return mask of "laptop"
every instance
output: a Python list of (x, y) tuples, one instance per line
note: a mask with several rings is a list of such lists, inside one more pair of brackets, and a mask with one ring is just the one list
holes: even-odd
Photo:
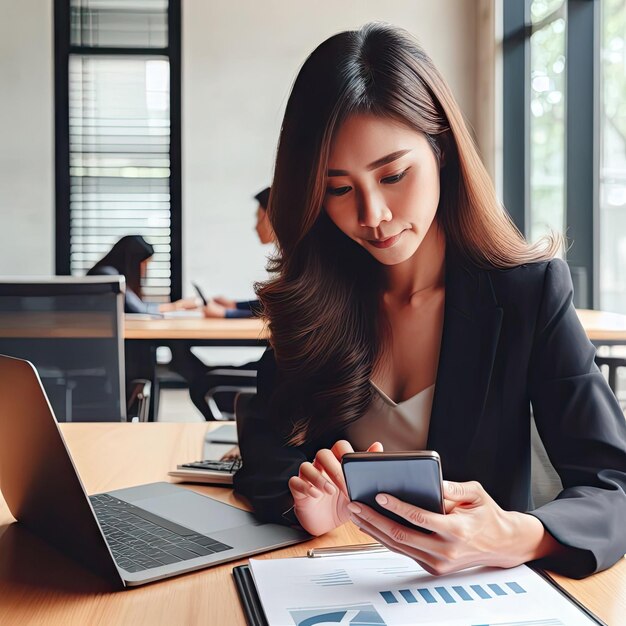
[(33, 532), (104, 577), (117, 587), (135, 586), (304, 541), (311, 538), (301, 530), (275, 524), (261, 523), (250, 513), (178, 486), (163, 482), (144, 485), (87, 496), (35, 368), (30, 362), (0, 355), (0, 489), (13, 516)]

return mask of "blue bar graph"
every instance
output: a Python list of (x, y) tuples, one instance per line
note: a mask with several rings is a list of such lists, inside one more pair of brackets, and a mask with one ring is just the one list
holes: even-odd
[(403, 601), (407, 603), (417, 603), (424, 601), (429, 604), (439, 603), (454, 604), (460, 601), (474, 601), (478, 599), (486, 600), (506, 596), (512, 593), (519, 594), (527, 593), (522, 586), (515, 582), (508, 582), (504, 584), (489, 583), (481, 585), (477, 584), (466, 586), (456, 585), (448, 587), (444, 586), (439, 586), (432, 588), (419, 588), (415, 590), (406, 589), (381, 591), (379, 593), (387, 604), (397, 604)]
[(532, 621), (524, 620), (525, 621), (508, 622), (504, 623), (502, 622), (487, 624), (474, 624), (471, 626), (565, 626), (561, 620), (552, 618), (547, 619), (531, 620)]
[(479, 585), (470, 585), (471, 589), (482, 599), (489, 599), (492, 597)]
[(499, 585), (495, 584), (488, 584), (488, 586), (496, 595), (500, 596), (507, 595), (506, 593)]
[(445, 603), (449, 604), (456, 603), (456, 601), (448, 591), (445, 587), (435, 587), (435, 591), (442, 597), (445, 602)]
[(417, 589), (418, 592), (423, 598), (428, 603), (436, 603), (437, 601), (436, 599), (428, 589)]
[(467, 601), (473, 601), (473, 599), (467, 591), (461, 586), (452, 586), (453, 589), (462, 600)]
[(518, 583), (514, 582), (507, 582), (506, 585), (517, 594), (527, 593), (526, 592)]
[(415, 603), (418, 601), (417, 600), (411, 591), (407, 589), (401, 589), (403, 590), (399, 590), (399, 592), (408, 604), (409, 603)]
[(391, 604), (398, 603), (397, 599), (391, 591), (381, 591), (380, 594), (386, 602), (387, 604)]

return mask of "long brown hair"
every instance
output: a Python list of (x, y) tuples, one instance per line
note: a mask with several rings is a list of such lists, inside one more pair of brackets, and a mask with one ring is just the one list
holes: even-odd
[(328, 157), (332, 138), (343, 121), (352, 114), (366, 113), (392, 119), (426, 135), (437, 158), (445, 154), (445, 166), (441, 170), (441, 194), (436, 218), (444, 231), (448, 246), (479, 267), (505, 268), (553, 256), (560, 243), (555, 237), (530, 246), (502, 208), (450, 90), (428, 56), (407, 32), (387, 24), (371, 23), (356, 31), (345, 31), (326, 40), (307, 58), (292, 88), (282, 126), (268, 212), (277, 239), (278, 251), (269, 268), (276, 276), (256, 289), (271, 331), (271, 341), (280, 376), (271, 399), (270, 413), (290, 444), (300, 444), (341, 429), (364, 414), (371, 400), (370, 377), (383, 343), (385, 322), (379, 310), (382, 281), (381, 266), (360, 246), (341, 232), (323, 212)]
[(131, 290), (141, 298), (143, 296), (141, 285), (141, 263), (154, 255), (154, 248), (141, 235), (127, 235), (118, 240), (107, 254), (94, 265), (87, 273), (86, 275), (97, 274), (99, 269), (103, 267), (112, 267), (125, 277), (127, 288)]

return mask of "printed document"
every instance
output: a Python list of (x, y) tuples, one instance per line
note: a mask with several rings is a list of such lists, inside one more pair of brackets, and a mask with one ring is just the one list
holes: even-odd
[(250, 567), (260, 599), (268, 621), (272, 626), (328, 626), (337, 624), (355, 626), (392, 626), (428, 624), (442, 624), (446, 626), (588, 626), (596, 623), (556, 589), (525, 564), (511, 569), (475, 568), (456, 574), (439, 577), (431, 576), (410, 558), (390, 552), (320, 558), (250, 559)]

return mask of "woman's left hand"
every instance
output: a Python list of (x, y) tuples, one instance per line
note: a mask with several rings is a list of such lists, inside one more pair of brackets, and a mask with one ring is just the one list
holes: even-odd
[(183, 298), (175, 302), (176, 308), (179, 309), (186, 310), (199, 308), (202, 304), (202, 301), (197, 297), (192, 297), (188, 298)]
[(411, 529), (380, 514), (364, 504), (354, 502), (347, 506), (351, 513), (351, 519), (360, 529), (391, 550), (411, 557), (431, 574), (440, 575), (479, 565), (502, 567), (512, 567), (537, 558), (557, 549), (560, 545), (547, 533), (539, 520), (531, 515), (501, 509), (478, 482), (459, 483), (444, 481), (444, 493), (445, 515), (431, 512), (406, 503), (388, 494), (379, 494), (376, 499), (379, 505), (418, 526), (433, 532), (429, 534)]

